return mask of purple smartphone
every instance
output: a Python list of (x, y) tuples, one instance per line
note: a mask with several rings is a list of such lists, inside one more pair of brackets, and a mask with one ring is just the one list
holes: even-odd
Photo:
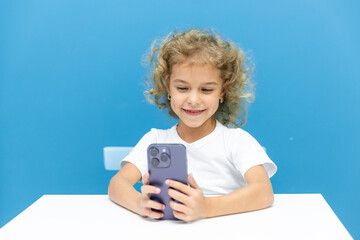
[(188, 185), (187, 178), (188, 175), (187, 170), (187, 166), (186, 149), (184, 145), (180, 144), (150, 144), (147, 150), (148, 162), (148, 168), (150, 175), (149, 180), (149, 184), (157, 187), (161, 189), (160, 194), (150, 194), (150, 199), (161, 203), (165, 205), (165, 209), (162, 211), (152, 209), (153, 211), (162, 212), (165, 214), (160, 220), (178, 220), (173, 214), (173, 209), (170, 207), (169, 202), (171, 198), (168, 194), (168, 185), (164, 184), (166, 179), (170, 179), (178, 181)]

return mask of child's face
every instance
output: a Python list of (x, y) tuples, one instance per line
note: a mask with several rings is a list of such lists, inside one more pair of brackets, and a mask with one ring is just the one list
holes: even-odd
[(172, 68), (172, 73), (170, 77), (169, 92), (171, 99), (171, 106), (174, 112), (176, 113), (180, 120), (180, 124), (183, 123), (187, 126), (192, 128), (196, 128), (207, 125), (211, 121), (212, 117), (217, 110), (219, 105), (219, 100), (222, 96), (222, 80), (220, 77), (220, 70), (217, 69), (208, 64), (204, 65), (195, 64), (191, 65), (187, 63), (180, 64), (175, 64)]

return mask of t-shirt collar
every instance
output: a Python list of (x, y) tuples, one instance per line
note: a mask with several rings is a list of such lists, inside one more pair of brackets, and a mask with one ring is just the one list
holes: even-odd
[(197, 148), (205, 144), (215, 137), (215, 136), (219, 130), (220, 126), (221, 128), (221, 124), (217, 119), (215, 128), (211, 133), (200, 139), (192, 143), (188, 143), (183, 140), (179, 135), (176, 129), (177, 129), (177, 127), (178, 123), (171, 128), (171, 131), (175, 139), (177, 139), (179, 143), (183, 144), (187, 149), (192, 149)]

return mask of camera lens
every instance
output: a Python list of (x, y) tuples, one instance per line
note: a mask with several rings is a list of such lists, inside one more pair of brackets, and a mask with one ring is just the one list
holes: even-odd
[(161, 160), (162, 162), (166, 162), (169, 158), (169, 157), (166, 153), (162, 153), (161, 156)]
[(155, 148), (152, 148), (150, 151), (150, 155), (153, 157), (157, 156), (158, 152), (159, 151)]
[(157, 167), (158, 166), (160, 162), (157, 158), (153, 158), (151, 161), (152, 166)]

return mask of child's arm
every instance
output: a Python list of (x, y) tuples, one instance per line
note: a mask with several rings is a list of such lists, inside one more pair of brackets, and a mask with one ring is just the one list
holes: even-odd
[(207, 210), (206, 217), (212, 217), (231, 214), (236, 213), (246, 212), (263, 209), (269, 207), (273, 204), (274, 200), (274, 196), (273, 192), (272, 185), (266, 171), (262, 165), (261, 165), (250, 168), (246, 173), (245, 176), (248, 185), (231, 193), (222, 196), (216, 197), (212, 197), (208, 198), (208, 206)]
[(261, 164), (250, 169), (246, 172), (245, 177), (248, 185), (231, 193), (217, 197), (205, 197), (190, 173), (189, 178), (190, 187), (179, 182), (173, 181), (168, 182), (170, 186), (183, 192), (183, 194), (173, 190), (169, 190), (169, 196), (185, 204), (181, 204), (171, 201), (170, 205), (174, 210), (174, 215), (178, 218), (189, 221), (201, 218), (207, 218), (231, 214), (252, 211), (266, 208), (272, 205), (274, 199), (272, 187), (271, 183), (265, 170)]
[(140, 215), (144, 216), (148, 216), (154, 218), (161, 218), (164, 214), (152, 211), (151, 208), (160, 210), (164, 210), (164, 205), (156, 202), (149, 199), (149, 193), (160, 193), (160, 190), (153, 186), (148, 185), (148, 181), (149, 175), (148, 173), (144, 176), (143, 183), (144, 184), (141, 189), (142, 194), (134, 189), (133, 185), (141, 178), (141, 174), (137, 167), (131, 163), (127, 163), (111, 180), (108, 189), (108, 194), (111, 200), (116, 203)]

